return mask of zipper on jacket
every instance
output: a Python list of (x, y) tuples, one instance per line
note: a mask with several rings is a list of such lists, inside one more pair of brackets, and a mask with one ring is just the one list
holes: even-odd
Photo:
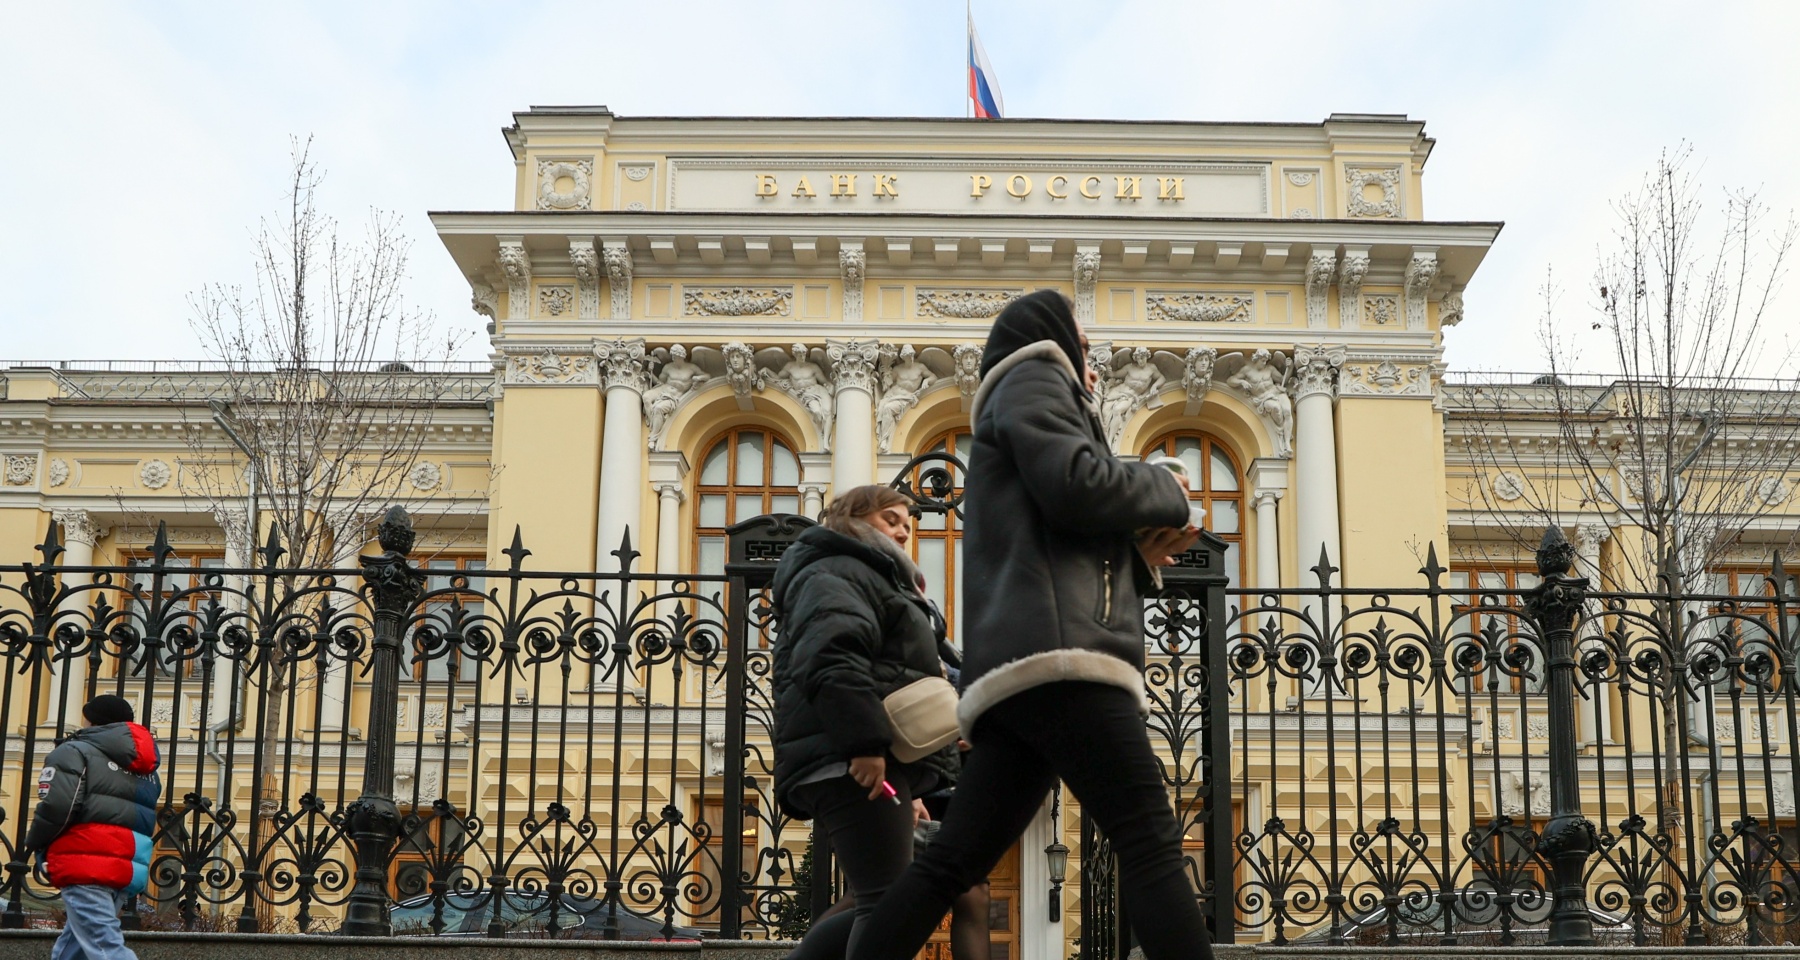
[(1103, 569), (1104, 573), (1103, 586), (1103, 605), (1102, 622), (1110, 623), (1113, 599), (1113, 573), (1111, 559), (1104, 561)]

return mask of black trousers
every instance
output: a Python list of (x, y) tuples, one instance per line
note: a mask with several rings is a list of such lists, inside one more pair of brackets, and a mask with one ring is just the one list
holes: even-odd
[(873, 914), (861, 920), (849, 960), (909, 960), (923, 946), (957, 895), (987, 874), (1022, 833), (1059, 777), (1110, 839), (1119, 862), (1121, 897), (1148, 960), (1211, 960), (1211, 947), (1183, 860), (1179, 830), (1134, 697), (1120, 688), (1088, 682), (1060, 682), (1029, 689), (990, 708), (977, 723), (972, 750), (965, 756), (957, 793), (935, 840), (891, 886)]
[[(795, 788), (830, 838), (833, 852), (857, 903), (851, 914), (827, 919), (811, 928), (788, 960), (838, 960), (854, 952), (870, 915), (913, 858), (913, 831), (912, 786), (904, 776), (890, 776), (888, 781), (896, 789), (898, 803), (884, 796), (871, 801), (868, 788), (860, 787), (848, 775)], [(846, 948), (845, 922), (850, 925)]]

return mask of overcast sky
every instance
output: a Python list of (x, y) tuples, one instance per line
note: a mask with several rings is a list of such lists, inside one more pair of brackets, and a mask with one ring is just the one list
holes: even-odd
[[(315, 156), (330, 171), (322, 202), (348, 222), (375, 206), (400, 213), (415, 243), (410, 294), (447, 326), (478, 332), (465, 283), (433, 235), (425, 211), (506, 208), (514, 170), (498, 129), (529, 104), (605, 104), (621, 115), (677, 114), (963, 116), (963, 4), (948, 0), (873, 3), (644, 0), (630, 3), (38, 3), (0, 2), (0, 331), (0, 360), (197, 358), (203, 353), (188, 324), (187, 293), (211, 281), (248, 281), (251, 229), (280, 202), (290, 134), (316, 136)], [(1711, 187), (1758, 186), (1781, 215), (1799, 204), (1800, 3), (1599, 3), (1291, 2), (975, 0), (974, 13), (1011, 117), (1317, 121), (1332, 112), (1400, 112), (1425, 121), (1438, 144), (1425, 172), (1427, 217), (1506, 221), (1506, 227), (1467, 294), (1467, 319), (1446, 338), (1456, 369), (1541, 369), (1535, 334), (1543, 272), (1553, 265), (1567, 288), (1561, 306), (1569, 323), (1586, 326), (1593, 253), (1612, 225), (1609, 201), (1636, 184), (1664, 147), (1689, 140)], [(1784, 330), (1800, 332), (1800, 299), (1790, 283), (1780, 302)], [(464, 355), (485, 356), (485, 339), (473, 335)]]

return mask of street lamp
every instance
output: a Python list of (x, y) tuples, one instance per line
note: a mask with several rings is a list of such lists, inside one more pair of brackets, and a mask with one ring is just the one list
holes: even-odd
[(1057, 838), (1045, 848), (1050, 884), (1048, 911), (1048, 920), (1053, 923), (1061, 921), (1061, 909), (1062, 891), (1066, 877), (1069, 848)]

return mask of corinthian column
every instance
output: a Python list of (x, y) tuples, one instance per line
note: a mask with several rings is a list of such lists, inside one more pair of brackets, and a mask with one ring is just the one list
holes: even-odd
[(642, 395), (649, 377), (643, 338), (628, 340), (601, 341), (596, 346), (605, 399), (599, 491), (596, 570), (611, 572), (619, 570), (619, 561), (611, 552), (619, 548), (626, 532), (640, 518), (645, 448)]
[(832, 364), (836, 410), (833, 446), (833, 482), (836, 491), (840, 493), (857, 486), (872, 483), (875, 453), (874, 416), (875, 374), (879, 351), (876, 340), (838, 341), (828, 339), (826, 353)]
[(1339, 370), (1347, 357), (1343, 346), (1295, 347), (1292, 391), (1295, 399), (1296, 445), (1295, 483), (1296, 499), (1297, 562), (1303, 586), (1316, 586), (1316, 580), (1306, 572), (1317, 561), (1322, 547), (1334, 563), (1341, 565), (1338, 504), (1338, 466), (1336, 458), (1334, 408)]
[[(52, 660), (50, 697), (44, 725), (54, 727), (59, 733), (80, 727), (79, 707), (85, 700), (88, 661), (86, 657)], [(63, 567), (84, 567), (93, 565), (95, 545), (105, 532), (84, 509), (53, 510), (52, 520), (60, 526), (64, 552), (59, 562)], [(93, 593), (81, 592), (69, 597), (60, 609), (72, 625), (80, 622), (80, 612), (91, 605)], [(85, 586), (92, 582), (92, 574), (85, 572), (65, 572), (62, 576), (63, 585), (71, 588)]]

